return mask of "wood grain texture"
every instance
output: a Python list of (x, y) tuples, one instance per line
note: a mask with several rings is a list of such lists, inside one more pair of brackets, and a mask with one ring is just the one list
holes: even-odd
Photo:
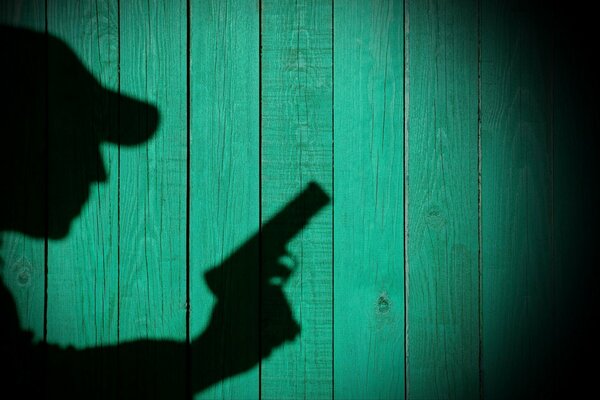
[[(262, 170), (262, 222), (266, 220), (314, 179), (326, 192), (331, 193), (332, 181), (332, 3), (327, 1), (278, 1), (264, 0), (262, 4), (261, 16), (262, 54)], [(330, 398), (332, 394), (332, 219), (331, 208), (327, 208), (313, 218), (307, 228), (288, 245), (288, 251), (298, 259), (295, 271), (284, 288), (295, 318), (301, 326), (300, 337), (278, 349), (262, 362), (262, 398), (286, 399), (291, 398)], [(263, 296), (262, 309), (263, 314), (275, 313), (276, 300)]]
[(34, 0), (25, 2), (17, 0), (8, 0), (0, 3), (0, 24), (8, 26), (30, 29), (39, 32), (45, 32), (45, 27), (46, 7), (44, 1)]
[(590, 328), (590, 322), (596, 319), (598, 299), (597, 282), (598, 251), (596, 230), (599, 224), (598, 155), (599, 143), (598, 134), (600, 122), (597, 111), (597, 96), (600, 86), (594, 55), (598, 53), (599, 45), (593, 33), (596, 29), (595, 15), (590, 8), (567, 8), (556, 0), (552, 4), (552, 31), (548, 36), (553, 38), (552, 71), (552, 192), (552, 225), (556, 292), (553, 297), (556, 305), (556, 320), (550, 331), (555, 335), (553, 390), (561, 397), (584, 398), (595, 390), (594, 365), (597, 359), (598, 347), (595, 330)]
[[(47, 367), (56, 360), (65, 369), (47, 370), (45, 389), (78, 392), (96, 388), (98, 397), (185, 398), (203, 398), (328, 399), (393, 399), (575, 397), (592, 386), (594, 300), (597, 209), (597, 78), (594, 46), (584, 41), (594, 23), (574, 12), (571, 20), (561, 4), (491, 0), (335, 0), (181, 0), (15, 1), (0, 1), (0, 24), (50, 32), (48, 39), (48, 62), (73, 56), (70, 75), (79, 71), (93, 83), (80, 95), (71, 79), (48, 82), (49, 98), (36, 98), (33, 107), (48, 107), (48, 138), (67, 132), (74, 148), (48, 147), (50, 194), (65, 188), (63, 203), (84, 205), (67, 216), (59, 202), (49, 202), (48, 227), (50, 240), (0, 231), (0, 273), (16, 305), (21, 328), (40, 342), (47, 333)], [(275, 252), (264, 224), (311, 181), (317, 182), (333, 199), (287, 246), (295, 271), (283, 285), (284, 298), (264, 272)], [(278, 319), (289, 305), (301, 331), (293, 340)], [(224, 271), (219, 293), (207, 285), (205, 273), (216, 267)], [(144, 106), (132, 111), (129, 97), (140, 100)], [(238, 276), (230, 265), (254, 270)], [(201, 383), (208, 370), (210, 386)], [(290, 231), (280, 225), (274, 235)], [(77, 152), (80, 142), (92, 146)]]
[[(138, 116), (137, 121), (129, 121), (124, 108), (120, 113), (120, 136), (139, 140), (142, 144), (132, 147), (122, 146), (120, 152), (120, 192), (119, 309), (119, 341), (124, 342), (136, 339), (171, 339), (182, 341), (186, 339), (186, 201), (187, 148), (186, 55), (187, 50), (186, 31), (186, 1), (128, 1), (120, 3), (120, 64), (121, 92), (155, 105), (161, 114), (158, 129), (148, 141), (155, 122), (151, 113)], [(138, 376), (135, 371), (122, 371), (129, 381), (138, 381), (140, 396), (151, 398), (157, 395), (157, 390), (169, 380), (173, 398), (184, 395), (186, 382), (185, 356), (171, 354), (173, 360), (179, 360), (168, 369), (171, 376)], [(137, 363), (157, 365), (165, 361), (154, 357), (162, 352), (149, 350)]]
[[(13, 297), (21, 328), (32, 333), (34, 341), (41, 341), (44, 336), (45, 263), (45, 256), (44, 252), (45, 238), (37, 239), (25, 236), (21, 233), (11, 232), (0, 232), (0, 274), (2, 281)], [(0, 25), (10, 26), (29, 29), (39, 32), (45, 32), (45, 17), (46, 11), (44, 1), (32, 1), (25, 3), (15, 1), (5, 1), (0, 4)], [(35, 106), (42, 107), (46, 99), (40, 99)], [(39, 171), (30, 171), (33, 178)], [(1, 149), (6, 152), (12, 149)]]
[(335, 1), (334, 84), (334, 114), (335, 118), (334, 175), (334, 262), (335, 304), (334, 321), (334, 396), (341, 399), (403, 399), (405, 394), (404, 379), (404, 195), (404, 28), (403, 2), (393, 0), (377, 2), (356, 1)]
[[(63, 188), (67, 179), (70, 189), (49, 204), (49, 229), (54, 230), (53, 224), (63, 225), (67, 216), (62, 205), (72, 203), (74, 194), (79, 191), (88, 193), (87, 201), (71, 224), (68, 235), (62, 240), (51, 240), (48, 245), (47, 339), (49, 343), (64, 346), (73, 346), (78, 349), (116, 344), (118, 324), (118, 180), (117, 158), (118, 150), (115, 145), (97, 148), (106, 129), (117, 132), (118, 105), (107, 92), (97, 95), (89, 86), (78, 88), (86, 92), (78, 102), (85, 105), (78, 112), (85, 112), (84, 116), (73, 118), (78, 124), (69, 124), (64, 117), (65, 107), (73, 105), (63, 100), (64, 82), (52, 78), (48, 95), (50, 158), (57, 156), (74, 162), (67, 166), (64, 161), (51, 162), (48, 185)], [(95, 2), (87, 1), (75, 5), (57, 1), (48, 1), (48, 32), (66, 44), (101, 85), (115, 92), (118, 88), (118, 18), (116, 1)], [(98, 374), (82, 374), (81, 387), (102, 388), (104, 397), (113, 393), (116, 383), (105, 381), (102, 369), (113, 370), (117, 365), (102, 365), (101, 359), (96, 359)], [(63, 135), (70, 135), (79, 144), (72, 146), (80, 155), (70, 156), (70, 149), (59, 148)], [(50, 63), (65, 56), (51, 41), (49, 49)], [(49, 385), (49, 396), (54, 396), (53, 390), (63, 391), (65, 387)], [(97, 156), (96, 162), (87, 162), (79, 157), (92, 157)], [(92, 179), (96, 174), (96, 168), (105, 176)], [(76, 173), (65, 173), (62, 167), (68, 168)], [(89, 123), (77, 120), (91, 118)]]
[(408, 267), (408, 396), (413, 399), (456, 398), (462, 399), (477, 398), (479, 394), (479, 376), (478, 189), (478, 104), (477, 5), (476, 1), (430, 2), (411, 1), (407, 7), (408, 79), (408, 169), (407, 174), (408, 230), (407, 247)]
[[(81, 347), (98, 346), (109, 343), (116, 343), (117, 336), (117, 221), (118, 189), (117, 146), (105, 146), (97, 162), (102, 164), (97, 168), (104, 168), (109, 178), (108, 182), (83, 182), (89, 172), (81, 170), (81, 165), (71, 167), (82, 172), (73, 178), (72, 186), (90, 184), (88, 200), (81, 213), (71, 226), (68, 237), (59, 241), (51, 241), (48, 246), (48, 339), (51, 343)], [(93, 2), (83, 2), (77, 7), (65, 7), (61, 1), (48, 1), (48, 32), (64, 41), (77, 55), (91, 73), (107, 88), (118, 90), (118, 42), (116, 2), (107, 1), (100, 8)], [(117, 103), (109, 103), (108, 96), (94, 100), (90, 113), (99, 113), (112, 129), (117, 130)], [(80, 132), (81, 135), (101, 136), (104, 126), (91, 126), (93, 130), (89, 132)], [(50, 182), (66, 178), (62, 176), (50, 176)], [(53, 101), (57, 94), (50, 91), (49, 102)], [(53, 119), (56, 115), (50, 114), (49, 119)]]
[[(192, 1), (191, 6), (191, 134), (190, 239), (191, 259), (190, 268), (191, 334), (193, 338), (207, 328), (215, 300), (234, 303), (250, 302), (239, 293), (228, 291), (225, 299), (217, 299), (209, 290), (204, 279), (204, 272), (220, 264), (251, 236), (258, 232), (259, 223), (259, 13), (256, 1), (215, 1)], [(225, 334), (212, 343), (204, 343), (210, 352), (199, 355), (200, 359), (192, 359), (192, 380), (197, 378), (202, 368), (221, 370), (224, 362), (231, 362), (237, 358), (259, 358), (258, 324), (255, 333), (245, 331), (244, 320), (258, 317), (258, 303), (255, 299), (256, 308), (251, 316), (241, 316), (237, 322), (233, 315), (229, 325), (237, 332), (229, 333), (227, 337), (239, 335), (255, 337), (254, 345), (241, 350), (247, 354), (240, 354), (238, 344), (225, 342)], [(200, 394), (197, 398), (259, 398), (259, 371), (257, 366), (250, 371), (218, 383)], [(225, 283), (229, 288), (240, 284), (255, 285), (258, 293), (258, 251), (254, 260), (247, 260), (247, 265), (238, 267), (255, 268), (254, 281)], [(231, 280), (240, 278), (234, 274), (227, 277)]]
[(539, 24), (544, 23), (541, 3), (535, 7), (518, 2), (484, 1), (482, 5), (481, 133), (482, 137), (482, 191), (483, 349), (484, 393), (488, 398), (527, 397), (552, 394), (551, 385), (544, 377), (551, 359), (554, 277), (552, 261), (552, 183), (550, 68), (547, 48), (547, 36)]

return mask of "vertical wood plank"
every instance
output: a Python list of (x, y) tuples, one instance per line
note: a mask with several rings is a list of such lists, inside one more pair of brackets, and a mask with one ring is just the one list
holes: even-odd
[[(45, 239), (41, 237), (32, 237), (26, 236), (21, 232), (6, 232), (0, 231), (0, 274), (2, 282), (12, 297), (14, 302), (21, 329), (31, 332), (34, 341), (42, 341), (44, 334), (45, 262)], [(5, 1), (0, 4), (0, 25), (21, 28), (38, 32), (43, 34), (45, 30), (45, 21), (46, 11), (44, 1), (32, 1), (23, 3), (16, 1)], [(31, 103), (31, 114), (42, 119), (45, 114), (45, 97)], [(27, 166), (23, 165), (24, 169), (21, 173), (30, 174), (30, 182), (36, 181), (44, 171), (26, 171)], [(31, 206), (25, 193), (17, 193), (25, 207)], [(4, 148), (2, 152), (9, 151), (13, 154), (21, 149)], [(44, 82), (44, 77), (31, 78), (35, 81)], [(38, 207), (42, 204), (34, 200), (31, 205)], [(44, 224), (44, 221), (33, 221), (34, 224)], [(32, 211), (32, 215), (39, 215), (44, 213)], [(16, 79), (4, 75), (1, 79)], [(9, 154), (4, 154), (0, 157), (11, 158)], [(2, 210), (13, 214), (16, 210)], [(3, 171), (7, 173), (16, 173), (16, 171)], [(38, 154), (31, 154), (33, 158)], [(22, 223), (29, 224), (28, 220)]]
[[(187, 67), (187, 16), (186, 1), (140, 1), (120, 2), (120, 76), (122, 93), (150, 102), (158, 108), (161, 117), (155, 132), (157, 117), (152, 111), (136, 116), (135, 121), (121, 103), (120, 118), (120, 173), (119, 310), (119, 341), (124, 342), (136, 339), (171, 339), (182, 341), (186, 339), (186, 267), (187, 125), (187, 96), (186, 89)], [(185, 395), (186, 385), (185, 356), (181, 346), (182, 354), (169, 354), (171, 364), (168, 376), (150, 376), (139, 371), (120, 371), (120, 375), (137, 387), (140, 397), (152, 398), (169, 395), (174, 398)], [(160, 342), (156, 342), (154, 350), (150, 342), (147, 351), (130, 354), (139, 358), (138, 364), (152, 366), (162, 364)], [(124, 147), (125, 141), (141, 142), (140, 146)]]
[[(242, 2), (214, 0), (210, 1), (192, 1), (191, 6), (191, 120), (190, 241), (191, 259), (190, 270), (191, 332), (194, 348), (191, 373), (192, 387), (195, 392), (205, 389), (207, 385), (214, 385), (199, 394), (197, 398), (214, 398), (249, 399), (259, 397), (258, 252), (257, 244), (251, 253), (235, 253), (245, 241), (258, 233), (259, 223), (259, 20), (258, 2), (251, 0)], [(211, 292), (204, 281), (204, 273), (214, 268), (228, 268), (222, 265), (233, 253), (245, 258), (230, 271), (224, 271), (223, 290), (217, 294)], [(254, 367), (237, 376), (242, 360), (253, 360)], [(227, 311), (226, 322), (213, 313), (216, 306)]]
[[(89, 196), (79, 215), (75, 217), (66, 237), (60, 240), (51, 240), (48, 246), (48, 340), (52, 343), (80, 347), (97, 346), (109, 343), (116, 343), (117, 323), (116, 297), (117, 293), (117, 185), (118, 179), (116, 146), (107, 145), (97, 149), (99, 157), (92, 163), (64, 165), (77, 173), (70, 177), (57, 168), (51, 170), (50, 182), (62, 186), (59, 180), (68, 180), (73, 192), (66, 192), (62, 200), (70, 203), (69, 195), (80, 189), (87, 192), (89, 187)], [(110, 90), (117, 91), (118, 43), (116, 1), (107, 1), (100, 5), (93, 2), (71, 3), (67, 5), (59, 1), (48, 1), (48, 33), (68, 45), (98, 82)], [(57, 137), (66, 129), (79, 130), (63, 133), (73, 135), (68, 139), (76, 139), (78, 135), (88, 135), (92, 138), (83, 138), (74, 150), (86, 152), (84, 145), (99, 146), (105, 127), (91, 123), (80, 126), (67, 127), (61, 113), (73, 111), (60, 109), (68, 106), (56, 92), (64, 89), (65, 82), (54, 82), (50, 84), (49, 102), (58, 101), (56, 107), (50, 106), (49, 124), (51, 128), (50, 137), (57, 144), (62, 140)], [(89, 93), (85, 95), (87, 118), (98, 113), (110, 129), (117, 130), (117, 103), (110, 100), (108, 92), (95, 98)], [(50, 220), (62, 225), (69, 216), (51, 207), (48, 213), (60, 215), (51, 216)], [(106, 180), (99, 176), (96, 182), (92, 177), (97, 173), (89, 168), (105, 169)], [(55, 46), (51, 44), (49, 57), (62, 57)], [(62, 150), (51, 144), (49, 148), (62, 156)], [(80, 88), (92, 92), (93, 87)]]
[(0, 24), (4, 26), (9, 26), (27, 29), (43, 33), (45, 29), (46, 6), (44, 1), (36, 0), (25, 2), (17, 0), (8, 0), (2, 2), (0, 5)]
[[(313, 179), (331, 194), (332, 179), (332, 3), (328, 1), (281, 1), (263, 0), (261, 13), (262, 59), (262, 166), (261, 171), (262, 219), (263, 223), (301, 190)], [(284, 287), (286, 296), (301, 330), (297, 339), (277, 349), (262, 362), (262, 397), (279, 399), (294, 398), (329, 398), (332, 394), (332, 209), (327, 208), (313, 218), (307, 228), (289, 243), (288, 250), (297, 260), (295, 271)], [(276, 318), (281, 299), (263, 295), (261, 310), (264, 318)], [(262, 254), (269, 254), (269, 244), (262, 241)], [(277, 332), (284, 337), (287, 332)]]
[(356, 0), (335, 2), (334, 85), (335, 146), (334, 151), (335, 178), (334, 269), (335, 296), (334, 329), (334, 394), (337, 399), (404, 398), (404, 316), (404, 119), (404, 3), (394, 0), (370, 2)]
[(481, 79), (482, 195), (483, 347), (484, 395), (489, 398), (534, 397), (553, 394), (544, 375), (550, 362), (553, 312), (554, 273), (552, 263), (552, 183), (550, 67), (546, 46), (549, 38), (541, 27), (546, 6), (540, 2), (536, 4), (487, 0), (482, 3)]
[(553, 40), (552, 69), (552, 89), (553, 171), (552, 192), (554, 250), (556, 315), (552, 331), (556, 333), (553, 355), (554, 359), (553, 389), (557, 397), (584, 398), (594, 390), (594, 368), (598, 347), (595, 330), (590, 328), (590, 322), (596, 319), (598, 299), (597, 282), (597, 268), (599, 264), (597, 246), (597, 228), (599, 224), (598, 157), (599, 142), (598, 138), (599, 124), (596, 99), (600, 88), (600, 81), (594, 59), (599, 47), (594, 33), (596, 29), (595, 14), (589, 6), (582, 8), (570, 8), (557, 1), (552, 1), (552, 28), (550, 36)]
[(408, 397), (416, 399), (447, 398), (477, 398), (479, 394), (479, 373), (478, 188), (478, 22), (476, 1), (435, 1), (411, 1), (407, 4), (408, 78), (408, 169), (407, 173), (408, 231)]
[(46, 10), (44, 1), (31, 1), (26, 3), (10, 0), (0, 2), (0, 46), (3, 56), (0, 68), (0, 90), (3, 100), (0, 116), (2, 127), (0, 139), (0, 169), (2, 173), (2, 187), (0, 199), (0, 362), (3, 368), (0, 377), (0, 385), (6, 396), (15, 393), (23, 397), (39, 395), (44, 383), (41, 373), (43, 369), (35, 355), (40, 346), (35, 346), (44, 340), (45, 276), (45, 232), (46, 208), (43, 194), (47, 183), (45, 157), (47, 81), (45, 71), (45, 20)]
[[(117, 344), (117, 265), (118, 195), (117, 146), (101, 144), (107, 131), (117, 134), (118, 44), (118, 18), (116, 1), (68, 3), (48, 0), (48, 57), (49, 61), (48, 122), (49, 165), (48, 174), (48, 230), (50, 239), (48, 247), (47, 340), (51, 345), (72, 346), (78, 349)], [(84, 374), (73, 384), (73, 388), (95, 388), (109, 398), (115, 387), (115, 381), (104, 380), (105, 372), (114, 370), (116, 365), (103, 362), (99, 356), (78, 367), (82, 369), (98, 369), (96, 374)], [(52, 374), (56, 360), (49, 359), (48, 396), (59, 396), (66, 388)]]

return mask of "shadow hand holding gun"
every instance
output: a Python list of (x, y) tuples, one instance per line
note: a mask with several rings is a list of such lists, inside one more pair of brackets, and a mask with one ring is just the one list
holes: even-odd
[(203, 376), (206, 381), (215, 382), (253, 368), (261, 359), (270, 355), (272, 351), (286, 342), (294, 339), (300, 332), (300, 327), (294, 319), (291, 308), (283, 291), (283, 286), (293, 271), (293, 261), (286, 248), (288, 244), (308, 223), (319, 210), (329, 203), (329, 197), (316, 183), (312, 182), (301, 193), (272, 218), (262, 226), (261, 231), (246, 242), (220, 265), (206, 272), (205, 279), (208, 286), (217, 299), (208, 328), (193, 345), (195, 359), (206, 358), (200, 365), (203, 369), (198, 376)]
[(6, 383), (19, 393), (62, 399), (100, 397), (110, 398), (118, 396), (129, 399), (186, 397), (186, 392), (197, 393), (219, 382), (254, 368), (262, 360), (287, 341), (294, 340), (300, 333), (300, 327), (294, 319), (290, 305), (283, 291), (283, 285), (293, 271), (286, 261), (287, 253), (286, 246), (308, 223), (310, 219), (329, 202), (329, 198), (316, 183), (311, 183), (301, 194), (290, 202), (276, 215), (263, 225), (261, 231), (254, 235), (218, 266), (205, 272), (206, 283), (217, 299), (206, 329), (189, 344), (167, 340), (141, 340), (121, 343), (115, 346), (95, 347), (81, 350), (44, 344), (32, 344), (31, 333), (19, 330), (14, 303), (3, 284), (0, 291), (6, 299), (3, 309), (4, 335), (13, 333), (11, 347), (3, 351), (5, 364), (18, 359), (22, 370), (13, 370), (13, 380)]

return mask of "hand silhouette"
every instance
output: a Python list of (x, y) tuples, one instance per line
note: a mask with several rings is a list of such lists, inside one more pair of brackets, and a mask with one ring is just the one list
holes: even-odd
[[(291, 202), (256, 234), (241, 246), (220, 265), (208, 271), (205, 276), (208, 285), (217, 298), (208, 326), (191, 344), (165, 340), (145, 340), (121, 343), (117, 345), (79, 350), (51, 345), (33, 344), (31, 335), (19, 329), (14, 302), (4, 285), (0, 285), (0, 301), (3, 321), (2, 340), (2, 359), (10, 365), (19, 365), (3, 384), (21, 393), (61, 398), (87, 398), (92, 394), (109, 397), (117, 394), (126, 398), (175, 398), (186, 395), (186, 376), (191, 375), (190, 390), (195, 393), (227, 378), (249, 370), (287, 341), (295, 339), (300, 332), (300, 327), (294, 319), (292, 311), (283, 291), (283, 285), (292, 272), (279, 258), (287, 254), (285, 246), (308, 222), (311, 217), (330, 200), (314, 183), (308, 189)], [(191, 372), (186, 372), (187, 356), (191, 355)], [(31, 386), (32, 382), (46, 382), (46, 386)]]

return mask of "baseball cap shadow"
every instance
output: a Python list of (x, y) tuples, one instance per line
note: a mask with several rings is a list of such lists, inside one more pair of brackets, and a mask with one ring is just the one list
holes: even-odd
[[(105, 181), (108, 177), (100, 147), (101, 143), (112, 143), (123, 146), (132, 146), (144, 144), (154, 135), (159, 123), (159, 112), (155, 106), (105, 87), (91, 74), (68, 45), (53, 35), (16, 28), (1, 26), (0, 31), (0, 47), (4, 60), (0, 65), (0, 91), (6, 100), (0, 108), (1, 141), (0, 169), (3, 175), (4, 196), (0, 200), (0, 230), (21, 232), (34, 237), (58, 239), (65, 237), (74, 218), (78, 215), (89, 196), (90, 185)], [(115, 72), (110, 86), (118, 87), (117, 69), (108, 67)]]

